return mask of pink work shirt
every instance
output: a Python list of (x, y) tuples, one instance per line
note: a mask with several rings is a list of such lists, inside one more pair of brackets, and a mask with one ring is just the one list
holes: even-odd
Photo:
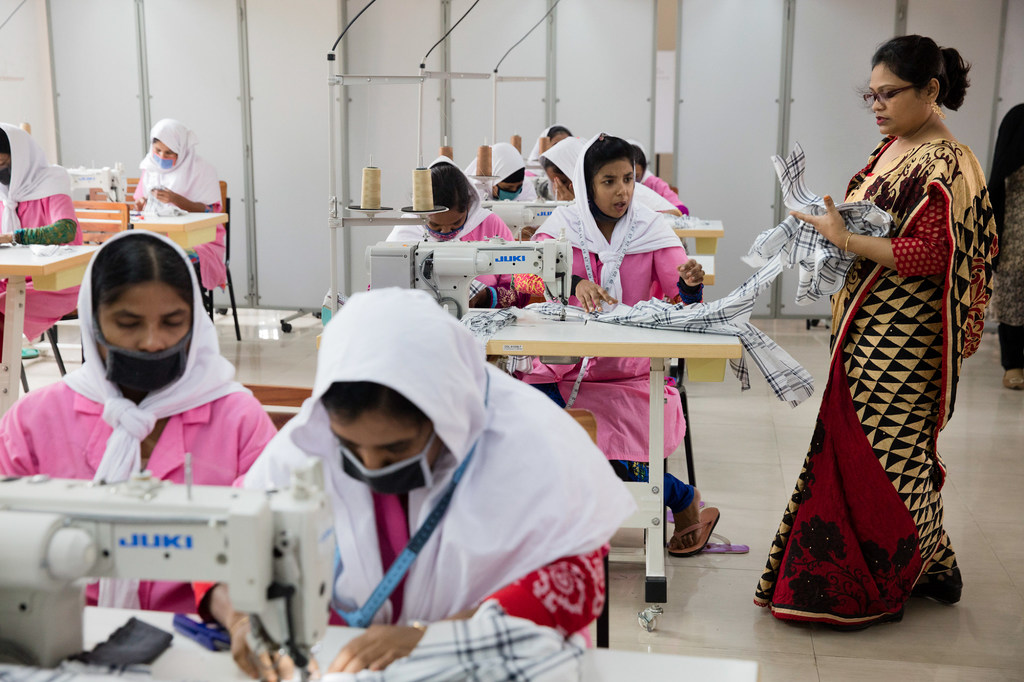
[[(598, 445), (609, 460), (648, 461), (650, 388), (649, 383), (650, 362), (648, 358), (616, 358), (600, 357), (591, 359), (573, 407), (590, 410), (596, 417)], [(688, 260), (684, 249), (680, 246), (660, 249), (652, 252), (625, 255), (619, 271), (622, 289), (621, 302), (630, 305), (664, 295), (674, 296), (677, 292), (678, 266)], [(557, 383), (563, 399), (569, 398), (581, 365), (547, 365), (535, 360), (532, 372), (521, 377), (526, 383)], [(664, 454), (666, 458), (677, 448), (685, 433), (685, 422), (677, 390), (666, 385)], [(582, 250), (573, 247), (573, 275), (588, 279)], [(592, 251), (590, 257), (594, 277), (600, 282), (603, 265)], [(536, 240), (550, 239), (549, 235), (537, 234)], [(579, 306), (579, 300), (572, 296), (569, 303)]]
[(677, 194), (671, 189), (670, 185), (659, 177), (652, 174), (645, 178), (641, 183), (656, 192), (675, 206), (680, 206), (682, 202)]
[[(36, 291), (29, 277), (27, 281), (24, 323), (24, 335), (30, 338), (38, 337), (64, 316), (77, 308), (79, 285), (58, 291)], [(62, 219), (75, 220), (77, 228), (75, 238), (70, 244), (83, 244), (81, 228), (77, 223), (72, 201), (69, 195), (59, 194), (39, 199), (18, 202), (17, 212), (23, 228), (32, 228), (50, 225)], [(5, 310), (7, 279), (0, 281), (0, 320)], [(4, 204), (0, 200), (0, 212)]]
[[(63, 381), (26, 393), (0, 420), (0, 474), (18, 476), (45, 474), (55, 478), (92, 479), (100, 463), (112, 429), (102, 418), (103, 406), (75, 392)], [(184, 453), (191, 453), (194, 484), (230, 486), (245, 473), (277, 431), (260, 404), (250, 393), (233, 393), (201, 406), (170, 417), (145, 466), (156, 478), (177, 483), (184, 483)], [(191, 584), (143, 581), (139, 587), (140, 604), (143, 609), (182, 612), (196, 612)], [(93, 583), (87, 590), (88, 604), (96, 604), (97, 586)]]
[[(201, 283), (204, 289), (210, 290), (225, 286), (227, 281), (226, 250), (226, 229), (223, 223), (216, 226), (216, 237), (214, 241), (201, 244), (191, 247), (199, 259)], [(146, 198), (146, 192), (142, 180), (145, 176), (145, 171), (141, 171), (140, 180), (132, 197), (138, 201)], [(220, 201), (210, 205), (211, 212), (217, 213), (223, 210)], [(193, 201), (190, 197), (185, 198)]]

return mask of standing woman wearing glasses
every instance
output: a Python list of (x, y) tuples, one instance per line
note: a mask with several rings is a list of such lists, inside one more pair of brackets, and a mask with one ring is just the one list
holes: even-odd
[(943, 108), (957, 110), (964, 101), (969, 67), (954, 48), (939, 48), (933, 40), (917, 35), (897, 37), (880, 46), (871, 60), (870, 88), (864, 95), (883, 139), (847, 187), (846, 201), (869, 200), (891, 214), (894, 228), (889, 238), (849, 233), (829, 196), (825, 216), (794, 215), (811, 224), (832, 243), (858, 257), (844, 288), (833, 296), (833, 335), (829, 375), (810, 447), (754, 598), (781, 619), (821, 622), (846, 630), (900, 619), (909, 596), (928, 597), (947, 604), (958, 602), (963, 584), (951, 542), (943, 528), (941, 489), (947, 473), (936, 447), (937, 436), (952, 414), (961, 362), (979, 347), (985, 306), (989, 298), (992, 257), (996, 251), (995, 224), (983, 173), (973, 153), (945, 126)]

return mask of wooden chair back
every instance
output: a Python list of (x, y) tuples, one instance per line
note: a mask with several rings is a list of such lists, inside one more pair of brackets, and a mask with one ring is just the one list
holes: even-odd
[(133, 197), (140, 181), (139, 177), (132, 178), (132, 177), (126, 178), (126, 198), (130, 204), (135, 202)]
[(129, 229), (129, 208), (127, 204), (104, 201), (73, 201), (77, 221), (81, 229), (85, 243), (92, 244), (101, 244), (117, 233)]
[(576, 408), (567, 408), (566, 412), (578, 422), (586, 431), (596, 446), (597, 442), (597, 423), (593, 413), (588, 410)]
[(292, 418), (296, 415), (303, 402), (312, 395), (312, 389), (303, 387), (297, 387), (255, 384), (245, 384), (265, 409), (278, 431)]

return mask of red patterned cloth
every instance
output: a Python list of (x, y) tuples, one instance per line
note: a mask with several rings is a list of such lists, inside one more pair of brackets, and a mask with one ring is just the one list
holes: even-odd
[(561, 558), (529, 574), (492, 594), (490, 598), (497, 600), (509, 615), (526, 619), (542, 626), (550, 627), (566, 636), (584, 629), (601, 614), (605, 599), (605, 584), (603, 566), (603, 559), (608, 551), (607, 545), (588, 554)]
[(912, 219), (905, 236), (892, 238), (893, 253), (898, 274), (903, 277), (935, 275), (943, 274), (948, 262), (951, 245), (949, 238), (950, 224), (949, 202), (946, 194), (937, 187), (929, 187), (927, 200)]

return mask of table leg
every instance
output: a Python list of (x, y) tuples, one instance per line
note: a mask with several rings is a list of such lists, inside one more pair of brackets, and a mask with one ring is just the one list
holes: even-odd
[(667, 602), (667, 581), (665, 571), (664, 490), (664, 422), (665, 400), (664, 393), (666, 360), (662, 358), (651, 358), (650, 363), (649, 465), (649, 488), (657, 503), (657, 511), (646, 523), (646, 561), (645, 602)]
[(7, 280), (5, 315), (2, 347), (3, 351), (2, 363), (0, 363), (0, 415), (5, 413), (19, 397), (19, 386), (21, 367), (21, 339), (24, 326), (24, 310), (26, 291), (26, 280), (24, 276), (9, 276)]

